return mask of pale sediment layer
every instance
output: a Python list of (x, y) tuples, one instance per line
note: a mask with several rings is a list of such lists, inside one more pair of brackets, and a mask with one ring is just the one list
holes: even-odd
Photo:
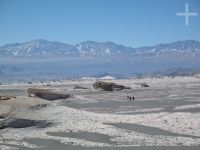
[[(132, 88), (119, 91), (101, 91), (93, 89), (92, 84), (96, 81), (92, 80), (66, 81), (50, 83), (51, 87), (45, 87), (46, 83), (29, 85), (25, 84), (0, 85), (0, 95), (7, 95), (6, 88), (9, 92), (9, 96), (17, 96), (14, 98), (0, 101), (0, 116), (4, 116), (0, 119), (0, 123), (11, 118), (18, 118), (26, 120), (32, 120), (35, 124), (21, 128), (7, 127), (0, 130), (0, 149), (25, 148), (42, 149), (37, 139), (44, 140), (51, 140), (58, 141), (58, 146), (64, 144), (76, 147), (77, 145), (90, 148), (93, 147), (119, 147), (142, 146), (173, 146), (175, 147), (200, 146), (200, 98), (200, 79), (193, 77), (178, 77), (174, 78), (156, 78), (113, 80), (108, 81)], [(26, 90), (33, 87), (40, 88), (45, 88), (59, 92), (72, 95), (67, 99), (63, 99), (50, 101), (34, 97), (28, 97)], [(50, 123), (43, 127), (38, 126), (42, 121)], [(74, 89), (74, 85), (88, 87), (83, 89)], [(136, 100), (129, 101), (126, 96), (134, 96)], [(141, 87), (140, 84), (145, 82), (151, 87)]]

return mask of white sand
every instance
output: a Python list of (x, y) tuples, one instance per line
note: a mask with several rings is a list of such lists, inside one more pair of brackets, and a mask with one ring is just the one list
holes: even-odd
[[(134, 145), (162, 145), (166, 146), (185, 145), (200, 145), (200, 138), (195, 138), (179, 136), (179, 137), (155, 135), (149, 135), (141, 133), (118, 128), (108, 125), (102, 123), (134, 123), (154, 127), (175, 133), (191, 135), (200, 137), (200, 113), (179, 112), (175, 113), (159, 113), (141, 114), (129, 115), (103, 114), (85, 111), (63, 106), (59, 106), (57, 102), (55, 101), (50, 102), (36, 98), (30, 98), (23, 94), (16, 99), (0, 102), (0, 112), (1, 114), (6, 112), (12, 110), (12, 117), (41, 120), (45, 120), (56, 123), (55, 125), (47, 128), (40, 129), (33, 127), (21, 129), (13, 129), (9, 128), (0, 130), (0, 149), (5, 149), (9, 148), (1, 144), (10, 142), (10, 143), (14, 142), (17, 145), (24, 145), (31, 148), (31, 144), (22, 141), (24, 139), (37, 138), (52, 139), (59, 140), (63, 143), (67, 143), (74, 142), (74, 144), (85, 146), (109, 146), (109, 144), (88, 141), (74, 138), (49, 136), (45, 132), (69, 132), (69, 130), (73, 130), (73, 132), (80, 131), (96, 132), (108, 135), (113, 137), (112, 140), (119, 142), (134, 142)], [(195, 77), (178, 77), (176, 78), (155, 78), (115, 80), (109, 80), (109, 81), (132, 87), (134, 89), (142, 89), (137, 83), (147, 82), (153, 89), (160, 89), (182, 87), (192, 87), (200, 84), (200, 79)], [(61, 85), (66, 87), (70, 85), (89, 85), (90, 87), (94, 80), (80, 80), (78, 81), (68, 81), (51, 83), (51, 88), (55, 88)], [(42, 84), (29, 85), (25, 84), (7, 85), (0, 86), (0, 88), (5, 89), (20, 88), (25, 89), (31, 86), (38, 87), (43, 87)], [(44, 103), (48, 104), (47, 108), (40, 110), (29, 110), (27, 106), (38, 104), (44, 104)], [(74, 97), (81, 101), (96, 101), (85, 97), (76, 96)], [(177, 107), (174, 109), (184, 109), (188, 108), (199, 107), (194, 105)], [(147, 112), (153, 109), (145, 110), (138, 109), (137, 112)], [(161, 108), (156, 110), (163, 110)], [(174, 94), (177, 96), (180, 94)]]

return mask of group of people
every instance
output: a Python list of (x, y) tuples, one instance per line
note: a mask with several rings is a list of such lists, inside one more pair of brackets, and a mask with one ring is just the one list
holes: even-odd
[(130, 102), (131, 101), (135, 100), (135, 97), (133, 96), (127, 96), (127, 98)]

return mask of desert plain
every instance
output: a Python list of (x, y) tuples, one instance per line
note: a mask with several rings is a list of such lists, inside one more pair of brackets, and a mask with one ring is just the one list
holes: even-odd
[[(67, 149), (74, 150), (84, 149), (109, 150), (114, 149), (125, 150), (163, 150), (167, 149), (174, 150), (200, 150), (200, 80), (199, 76), (193, 76), (189, 77), (171, 77), (132, 79), (101, 79), (101, 81), (113, 83), (130, 87), (130, 89), (107, 91), (99, 89), (94, 89), (93, 85), (97, 79), (89, 79), (48, 81), (41, 83), (16, 83), (0, 85), (0, 96), (9, 97), (9, 99), (4, 99), (0, 100), (0, 149), (5, 150), (15, 149), (26, 150), (63, 150)], [(47, 89), (58, 93), (69, 94), (71, 96), (65, 99), (49, 100), (36, 97), (28, 97), (27, 88)], [(150, 87), (142, 87), (142, 83), (147, 83)], [(135, 97), (131, 101), (126, 96)]]

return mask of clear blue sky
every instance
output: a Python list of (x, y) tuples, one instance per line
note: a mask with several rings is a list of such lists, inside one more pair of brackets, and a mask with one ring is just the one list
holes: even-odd
[[(102, 42), (107, 41), (112, 41), (116, 43), (134, 47), (145, 46), (161, 43), (171, 42), (179, 40), (183, 40), (192, 39), (200, 41), (200, 0), (0, 0), (0, 45), (16, 42), (24, 42), (39, 38), (56, 41), (64, 42), (70, 44), (75, 44), (82, 41), (90, 40)], [(198, 13), (198, 17), (190, 17), (188, 26), (185, 25), (185, 17), (176, 17), (176, 12), (185, 12), (185, 3), (189, 3), (189, 11)]]

